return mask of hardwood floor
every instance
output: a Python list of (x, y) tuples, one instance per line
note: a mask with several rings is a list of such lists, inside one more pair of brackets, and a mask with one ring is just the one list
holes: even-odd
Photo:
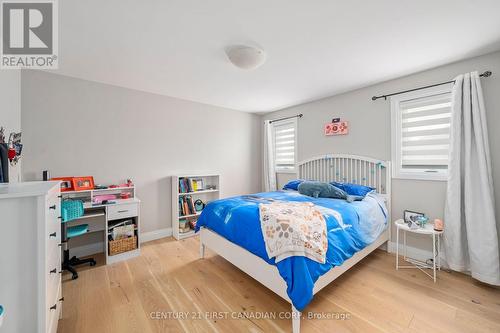
[[(209, 250), (205, 260), (198, 259), (199, 242), (195, 237), (181, 241), (165, 239), (143, 244), (141, 257), (112, 265), (79, 269), (79, 278), (73, 282), (68, 274), (63, 275), (63, 294), (65, 298), (62, 318), (59, 323), (58, 332), (88, 332), (92, 333), (111, 332), (291, 332), (291, 319), (283, 318), (290, 312), (289, 304), (226, 261)], [(500, 332), (500, 290), (480, 284), (464, 274), (440, 272), (436, 285), (421, 272), (414, 270), (394, 271), (394, 256), (381, 251), (375, 251), (319, 293), (304, 312), (301, 327), (301, 332)], [(337, 319), (307, 319), (311, 314), (329, 316), (345, 316)], [(174, 316), (187, 316), (187, 319), (173, 319)]]

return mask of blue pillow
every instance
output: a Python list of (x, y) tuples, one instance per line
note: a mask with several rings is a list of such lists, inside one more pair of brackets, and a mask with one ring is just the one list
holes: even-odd
[(349, 195), (365, 197), (368, 193), (376, 189), (374, 188), (362, 185), (349, 183), (331, 182), (329, 183), (345, 191)]
[(298, 187), (302, 182), (303, 184), (304, 180), (297, 179), (289, 181), (287, 184), (284, 185), (283, 190), (293, 190), (298, 191)]

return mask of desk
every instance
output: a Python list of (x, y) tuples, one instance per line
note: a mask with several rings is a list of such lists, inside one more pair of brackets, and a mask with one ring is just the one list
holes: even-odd
[[(106, 264), (110, 264), (140, 255), (140, 200), (135, 196), (129, 199), (120, 199), (112, 200), (114, 203), (106, 204), (92, 204), (93, 196), (101, 194), (114, 194), (129, 190), (134, 195), (134, 187), (128, 188), (118, 188), (97, 190), (61, 192), (62, 199), (79, 199), (84, 201), (84, 215), (77, 219), (67, 222), (69, 226), (85, 223), (89, 225), (89, 233), (99, 232), (103, 232), (104, 249)], [(109, 228), (113, 226), (113, 222), (119, 221), (125, 219), (133, 219), (135, 226), (135, 234), (137, 237), (137, 249), (114, 255), (109, 255), (108, 242)]]

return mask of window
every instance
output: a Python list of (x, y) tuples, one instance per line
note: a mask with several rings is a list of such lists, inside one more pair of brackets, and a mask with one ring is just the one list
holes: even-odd
[(440, 86), (419, 91), (398, 95), (391, 98), (392, 128), (392, 147), (393, 177), (398, 178), (432, 180), (447, 180), (449, 157), (451, 110), (451, 86)]
[(278, 173), (294, 173), (297, 153), (297, 118), (290, 119), (272, 122), (274, 150), (274, 157), (275, 171)]

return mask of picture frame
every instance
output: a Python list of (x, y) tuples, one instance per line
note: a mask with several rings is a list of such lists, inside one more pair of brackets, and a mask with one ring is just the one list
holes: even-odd
[(417, 218), (421, 216), (425, 217), (425, 214), (423, 213), (407, 210), (406, 211), (405, 209), (403, 218), (406, 223), (415, 223), (417, 222)]
[(92, 176), (86, 176), (82, 177), (73, 177), (73, 186), (75, 191), (90, 190), (94, 189), (94, 180)]
[(339, 120), (338, 122), (334, 122), (325, 124), (324, 127), (324, 135), (326, 136), (347, 135), (349, 132), (349, 123), (346, 121), (341, 121)]
[(63, 192), (74, 191), (73, 178), (74, 177), (58, 177), (54, 178), (51, 178), (51, 180), (57, 181), (61, 181), (61, 186), (60, 184), (61, 192)]

